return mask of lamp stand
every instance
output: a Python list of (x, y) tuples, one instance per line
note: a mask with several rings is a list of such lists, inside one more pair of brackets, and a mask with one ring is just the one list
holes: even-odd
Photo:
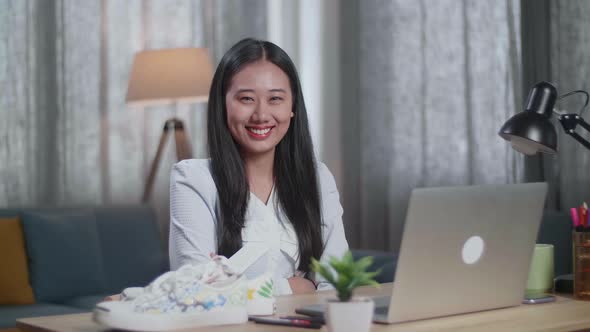
[(156, 154), (152, 162), (142, 198), (142, 202), (145, 203), (149, 200), (157, 171), (164, 147), (169, 135), (170, 131), (173, 130), (175, 139), (177, 160), (179, 161), (192, 158), (191, 148), (188, 137), (185, 131), (183, 122), (179, 119), (175, 118), (171, 118), (165, 122), (162, 134), (160, 138)]
[(575, 131), (576, 126), (579, 125), (585, 129), (585, 130), (590, 132), (590, 125), (582, 119), (579, 115), (575, 114), (559, 114), (559, 120), (566, 134), (572, 136), (576, 140), (583, 145), (588, 149), (590, 149), (590, 143)]

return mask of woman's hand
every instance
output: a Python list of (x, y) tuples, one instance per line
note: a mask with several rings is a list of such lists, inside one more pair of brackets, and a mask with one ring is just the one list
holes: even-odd
[(115, 295), (111, 295), (104, 298), (103, 301), (120, 301), (121, 299), (121, 295), (119, 294), (113, 294)]
[(309, 280), (302, 277), (297, 276), (293, 276), (295, 277), (288, 278), (288, 281), (290, 286), (293, 293), (293, 294), (297, 294), (312, 293), (316, 291), (316, 288), (314, 284)]

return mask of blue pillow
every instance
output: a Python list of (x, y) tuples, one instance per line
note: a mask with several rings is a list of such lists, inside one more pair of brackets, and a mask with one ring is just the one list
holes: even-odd
[(84, 295), (103, 293), (104, 287), (104, 273), (95, 216), (91, 211), (45, 212), (22, 212), (22, 219), (23, 229), (25, 234), (31, 282), (37, 301), (44, 302), (59, 302), (72, 297)]

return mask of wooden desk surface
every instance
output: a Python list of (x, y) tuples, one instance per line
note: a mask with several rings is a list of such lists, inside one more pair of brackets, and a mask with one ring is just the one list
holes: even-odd
[[(533, 305), (522, 305), (514, 307), (452, 316), (391, 325), (373, 324), (371, 331), (509, 331), (568, 331), (590, 329), (590, 302), (579, 301), (559, 296), (556, 302)], [(89, 332), (108, 331), (91, 320), (91, 313), (18, 319), (17, 325), (23, 332), (34, 331)], [(277, 297), (277, 315), (293, 314), (295, 309), (304, 305), (322, 302), (335, 295), (333, 291), (327, 291), (314, 294)], [(237, 331), (304, 331), (308, 332), (314, 330), (250, 323), (245, 324), (219, 326), (185, 330), (183, 331), (222, 331), (226, 332)], [(368, 296), (390, 294), (392, 284), (383, 284), (380, 289), (365, 287), (359, 289), (355, 294)], [(328, 330), (324, 327), (320, 331)]]

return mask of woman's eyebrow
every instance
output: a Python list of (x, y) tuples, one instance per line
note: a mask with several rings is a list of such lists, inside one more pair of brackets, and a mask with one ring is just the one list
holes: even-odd
[(255, 92), (254, 89), (241, 89), (237, 90), (236, 94), (237, 92), (237, 94), (245, 92), (250, 92), (254, 93)]
[[(236, 92), (236, 94), (247, 92), (254, 93), (255, 91), (254, 89), (246, 88), (241, 88), (243, 89), (238, 89)], [(270, 89), (267, 91), (272, 92), (286, 93), (286, 90), (281, 88), (273, 88), (275, 89)]]
[(277, 92), (286, 93), (286, 90), (278, 88), (276, 89), (271, 89), (268, 91), (273, 92)]

